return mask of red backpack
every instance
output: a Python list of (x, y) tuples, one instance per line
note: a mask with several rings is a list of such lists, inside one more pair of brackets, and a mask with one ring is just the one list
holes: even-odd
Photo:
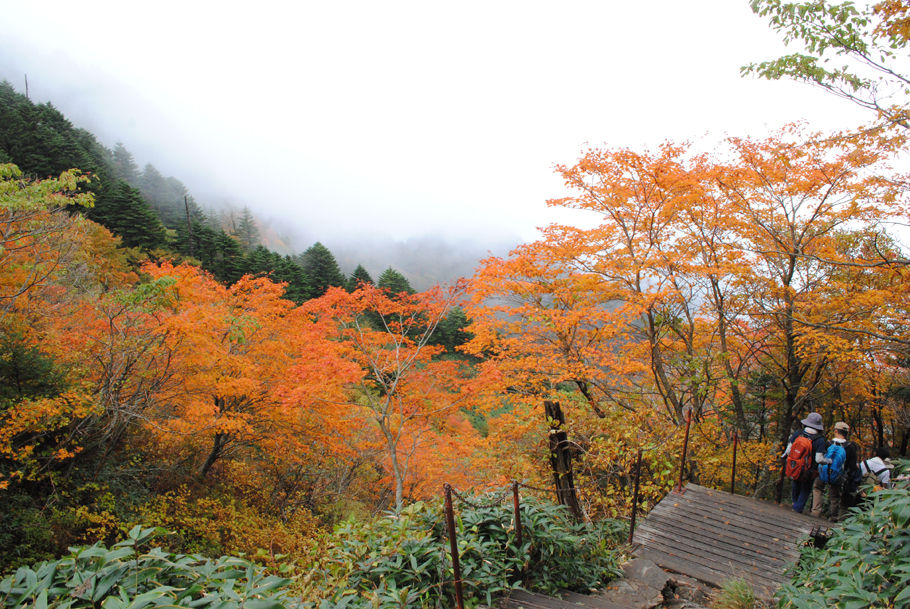
[(809, 474), (811, 467), (813, 453), (812, 442), (807, 436), (800, 434), (793, 442), (788, 455), (785, 467), (785, 475), (789, 478), (795, 481), (804, 480)]

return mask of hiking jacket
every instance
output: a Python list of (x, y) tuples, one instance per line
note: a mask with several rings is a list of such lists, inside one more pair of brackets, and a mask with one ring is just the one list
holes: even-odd
[(846, 453), (846, 459), (844, 465), (845, 478), (848, 482), (848, 484), (856, 479), (857, 467), (857, 446), (853, 442), (849, 440), (843, 445)]
[(862, 476), (871, 471), (883, 485), (888, 485), (890, 482), (890, 477), (891, 471), (880, 457), (876, 457), (878, 456), (861, 461), (859, 465)]

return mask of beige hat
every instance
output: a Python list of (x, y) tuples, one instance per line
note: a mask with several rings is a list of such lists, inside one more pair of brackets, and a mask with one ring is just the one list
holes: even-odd
[(850, 427), (846, 422), (840, 421), (834, 424), (834, 430), (848, 432), (850, 431)]

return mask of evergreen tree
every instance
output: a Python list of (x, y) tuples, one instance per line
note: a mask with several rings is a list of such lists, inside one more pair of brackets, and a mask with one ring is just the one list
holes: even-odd
[[(20, 97), (8, 81), (2, 81), (0, 85), (0, 148), (9, 162), (13, 162), (14, 156), (18, 149), (20, 140), (26, 131), (25, 121), (20, 108)], [(29, 168), (20, 160), (18, 164), (23, 171), (28, 172)]]
[(55, 396), (66, 386), (64, 375), (55, 365), (54, 361), (35, 347), (27, 343), (21, 334), (14, 332), (0, 334), (0, 411), (17, 401), (27, 398)]
[(222, 231), (217, 234), (215, 241), (215, 252), (210, 270), (218, 280), (229, 285), (240, 279), (246, 272), (246, 261), (242, 249), (235, 239)]
[(7, 159), (18, 165), (23, 172), (40, 177), (55, 176), (67, 169), (75, 168), (105, 177), (110, 163), (110, 153), (97, 143), (94, 137), (82, 130), (75, 129), (67, 119), (50, 104), (35, 105), (23, 95), (17, 93), (9, 82), (0, 82), (0, 148)]
[(238, 238), (242, 247), (246, 251), (252, 250), (259, 242), (259, 231), (254, 218), (248, 207), (245, 206), (242, 211), (236, 223), (236, 230), (235, 234)]
[(139, 177), (137, 186), (142, 194), (153, 206), (157, 206), (158, 200), (164, 189), (164, 177), (151, 163), (147, 163), (144, 168), (142, 173)]
[(388, 290), (391, 294), (396, 295), (401, 293), (414, 294), (415, 290), (411, 286), (407, 279), (400, 273), (391, 267), (388, 267), (380, 276), (376, 287)]
[(430, 342), (436, 345), (440, 345), (444, 347), (448, 353), (455, 353), (457, 347), (470, 340), (471, 336), (465, 329), (470, 325), (470, 321), (462, 308), (458, 306), (454, 306), (449, 311), (447, 315), (438, 325), (434, 333)]
[(332, 286), (345, 287), (345, 278), (340, 270), (332, 253), (318, 241), (300, 256), (300, 265), (307, 277), (309, 284), (306, 298), (316, 298), (322, 295)]
[(273, 271), (281, 260), (281, 256), (272, 252), (263, 246), (259, 245), (247, 253), (247, 272), (251, 274), (262, 275), (267, 275)]
[(98, 142), (93, 134), (83, 129), (74, 129), (71, 134), (73, 140), (82, 152), (84, 159), (74, 166), (86, 172), (106, 178), (110, 173), (107, 169), (111, 162), (111, 154), (109, 150)]
[(353, 272), (347, 283), (347, 291), (352, 292), (358, 288), (361, 283), (365, 283), (371, 285), (375, 285), (375, 284), (371, 276), (363, 266), (358, 264), (358, 265)]
[(306, 275), (301, 267), (288, 256), (282, 256), (260, 245), (247, 254), (247, 272), (252, 274), (269, 276), (274, 282), (286, 283), (285, 292), (285, 297), (299, 304), (306, 300), (309, 286)]
[(194, 221), (192, 225), (192, 239), (190, 239), (186, 224), (177, 226), (177, 248), (180, 253), (194, 258), (200, 262), (203, 269), (211, 271), (215, 258), (218, 231), (211, 229), (206, 223)]
[(130, 185), (136, 187), (140, 185), (140, 173), (132, 155), (121, 142), (117, 142), (112, 152), (112, 156), (113, 172), (115, 177), (124, 181)]
[(89, 218), (101, 224), (122, 238), (125, 245), (147, 249), (159, 247), (165, 245), (166, 235), (165, 229), (156, 215), (143, 200), (138, 190), (131, 187), (125, 182), (118, 180), (110, 185), (106, 185), (96, 197), (95, 206), (88, 209), (87, 214)]
[(152, 164), (147, 164), (138, 179), (138, 187), (145, 199), (159, 215), (166, 226), (176, 228), (186, 224), (186, 207), (189, 207), (191, 217), (194, 221), (204, 221), (205, 216), (188, 192), (184, 184), (175, 178), (171, 177), (165, 178)]
[(310, 283), (306, 274), (302, 268), (289, 256), (285, 256), (276, 266), (274, 276), (277, 280), (288, 284), (285, 289), (285, 297), (299, 304), (307, 300)]

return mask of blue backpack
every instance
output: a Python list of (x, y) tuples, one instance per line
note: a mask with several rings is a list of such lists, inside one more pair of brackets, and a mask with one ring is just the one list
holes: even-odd
[(846, 458), (846, 452), (842, 445), (832, 442), (826, 452), (825, 457), (831, 460), (831, 464), (822, 464), (819, 468), (819, 477), (821, 482), (829, 484), (839, 484), (844, 474), (844, 465)]

